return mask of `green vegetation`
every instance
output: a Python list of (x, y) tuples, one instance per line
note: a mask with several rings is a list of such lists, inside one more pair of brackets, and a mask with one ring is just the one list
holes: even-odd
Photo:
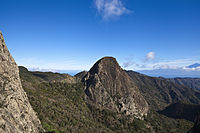
[(146, 119), (144, 120), (149, 123), (150, 123), (154, 131), (158, 133), (182, 133), (186, 132), (192, 127), (193, 123), (194, 122), (187, 121), (183, 119), (177, 119), (169, 118), (154, 111), (150, 111), (150, 112)]
[(49, 132), (59, 133), (61, 132), (55, 129), (47, 123), (45, 122), (43, 122), (42, 125), (45, 130)]
[[(93, 106), (87, 104), (84, 99), (85, 93), (84, 95), (83, 84), (80, 82), (74, 83), (62, 82), (66, 80), (61, 79), (61, 83), (57, 80), (53, 82), (49, 81), (48, 80), (44, 81), (43, 76), (37, 77), (39, 76), (34, 75), (34, 72), (23, 71), (22, 72), (20, 68), (20, 74), (22, 82), (23, 87), (27, 94), (30, 102), (34, 110), (37, 112), (38, 116), (42, 123), (43, 127), (47, 132), (64, 133), (88, 133), (92, 132), (101, 133), (150, 133), (154, 131), (160, 133), (182, 133), (189, 130), (192, 126), (193, 123), (185, 120), (181, 120), (169, 118), (159, 114), (154, 111), (150, 111), (147, 117), (143, 120), (136, 119), (132, 116), (127, 116), (123, 114), (119, 114), (108, 110), (100, 110)], [(42, 75), (47, 75), (47, 73), (39, 73)], [(49, 75), (48, 73), (49, 79), (54, 79)]]
[(185, 86), (171, 82), (171, 81), (161, 78), (151, 77), (141, 74), (137, 73), (133, 71), (127, 71), (129, 75), (133, 80), (136, 84), (141, 92), (141, 93), (147, 101), (150, 106), (150, 108), (157, 111), (159, 110), (163, 110), (165, 107), (170, 105), (171, 104), (176, 103), (180, 101), (193, 104), (200, 104), (200, 90), (193, 89), (186, 86)]
[(197, 115), (200, 110), (200, 105), (190, 104), (181, 102), (177, 102), (179, 103), (172, 104), (164, 109), (164, 110), (158, 112), (166, 116), (173, 118), (180, 119), (184, 119), (194, 122), (195, 120), (196, 115)]

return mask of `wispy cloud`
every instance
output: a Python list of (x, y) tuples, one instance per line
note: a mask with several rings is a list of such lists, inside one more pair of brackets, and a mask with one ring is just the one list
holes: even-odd
[(157, 59), (156, 54), (155, 52), (150, 52), (146, 54), (145, 61), (144, 60), (144, 59), (136, 61), (131, 58), (125, 59), (125, 60), (122, 65), (124, 69), (139, 70), (147, 70), (164, 69), (170, 69), (179, 70), (196, 71), (200, 71), (200, 67), (192, 68), (187, 67), (187, 66), (192, 64), (200, 62), (198, 58), (194, 58), (178, 59), (171, 60)]
[(155, 62), (156, 57), (156, 53), (154, 52), (149, 52), (147, 53), (145, 58), (141, 59), (141, 63), (137, 62), (137, 64), (134, 60), (133, 62), (133, 59), (129, 57), (130, 58), (125, 59), (125, 61), (122, 66), (125, 68), (129, 68), (129, 69), (134, 67), (137, 68), (142, 68), (140, 69), (148, 67), (146, 63), (153, 63), (154, 60)]
[(192, 70), (200, 70), (198, 67), (194, 69), (195, 68), (187, 68), (186, 66), (190, 65), (196, 62), (198, 62), (198, 60), (192, 59), (175, 59), (177, 60), (172, 60), (160, 62), (146, 64), (146, 68), (144, 68), (148, 70), (157, 69), (177, 69)]
[(154, 52), (151, 52), (147, 53), (145, 61), (147, 61), (154, 60), (156, 56), (156, 53)]
[(124, 0), (94, 0), (96, 8), (98, 12), (103, 18), (104, 20), (111, 19), (109, 18), (120, 16), (124, 14), (130, 13), (131, 11), (127, 9), (124, 5), (122, 1)]
[(126, 68), (130, 67), (136, 64), (135, 63), (132, 59), (125, 59), (127, 60), (123, 63), (123, 67)]
[(183, 67), (181, 68), (187, 71), (200, 71), (200, 67), (193, 68)]
[(34, 67), (32, 68), (28, 68), (29, 71), (34, 71), (47, 72), (58, 72), (58, 70), (54, 69), (42, 69), (38, 67)]

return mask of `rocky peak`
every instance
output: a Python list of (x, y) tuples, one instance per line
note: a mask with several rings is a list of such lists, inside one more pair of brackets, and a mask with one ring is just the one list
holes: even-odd
[(121, 68), (118, 63), (116, 59), (112, 57), (105, 57), (96, 62), (92, 68), (90, 69), (90, 73), (92, 74), (97, 73), (101, 71), (110, 71), (110, 72), (114, 70), (114, 69), (118, 70), (116, 69), (121, 69)]
[(148, 104), (140, 93), (137, 87), (134, 83), (134, 82), (129, 76), (119, 65), (116, 59), (112, 57), (105, 57), (96, 62), (84, 78), (86, 99), (88, 103), (94, 105), (99, 108), (102, 109), (108, 109), (115, 112), (124, 113), (128, 115), (133, 115), (139, 118), (142, 118), (142, 116), (146, 115), (148, 110)]
[(21, 85), (21, 82), (19, 76), (19, 72), (18, 67), (14, 60), (10, 54), (6, 46), (2, 33), (0, 33), (0, 133), (36, 133), (40, 132), (42, 128), (41, 127), (40, 120), (38, 119), (29, 102), (26, 94), (23, 89)]

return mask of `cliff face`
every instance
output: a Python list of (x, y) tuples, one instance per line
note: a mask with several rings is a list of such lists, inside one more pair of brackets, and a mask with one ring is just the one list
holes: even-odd
[(23, 89), (21, 85), (21, 82), (19, 76), (19, 72), (18, 67), (14, 60), (10, 54), (6, 46), (1, 32), (0, 35), (0, 132), (3, 133), (37, 133), (42, 129), (41, 127), (40, 120), (38, 119), (29, 102), (26, 94)]
[(115, 58), (111, 57), (104, 57), (96, 63), (95, 64), (90, 70), (84, 78), (86, 99), (88, 103), (93, 105), (101, 109), (108, 109), (115, 112), (124, 113), (128, 115), (134, 115), (139, 118), (142, 118), (142, 116), (146, 115), (148, 110), (148, 105), (136, 86), (133, 81), (125, 71), (120, 67)]

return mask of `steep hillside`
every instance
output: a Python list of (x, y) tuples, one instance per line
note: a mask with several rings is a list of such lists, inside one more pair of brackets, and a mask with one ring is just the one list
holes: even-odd
[(9, 52), (6, 46), (1, 32), (0, 35), (0, 132), (3, 133), (37, 133), (43, 130), (41, 126), (40, 121), (33, 110), (29, 102), (26, 94), (23, 89), (21, 85), (21, 82), (19, 76), (19, 70), (17, 65), (12, 57)]
[(164, 110), (158, 112), (168, 117), (179, 119), (184, 119), (194, 122), (195, 120), (196, 115), (200, 112), (200, 105), (192, 104), (185, 103), (181, 102), (177, 102), (179, 103), (172, 104), (164, 109)]
[[(87, 103), (85, 100), (84, 84), (78, 81), (77, 79), (77, 83), (65, 83), (57, 81), (58, 82), (51, 82), (41, 81), (40, 77), (35, 77), (31, 72), (20, 69), (21, 73), (20, 71), (23, 86), (30, 100), (31, 104), (38, 114), (44, 128), (48, 131), (62, 132), (67, 133), (88, 132), (92, 132), (103, 133), (101, 132), (110, 133), (125, 133), (150, 133), (154, 132), (158, 133), (162, 132), (163, 133), (182, 133), (189, 130), (192, 126), (191, 122), (184, 120), (177, 120), (163, 116), (154, 111), (149, 111), (148, 116), (141, 120), (137, 119), (132, 116), (119, 113), (104, 109), (100, 109)], [(31, 77), (33, 78), (26, 78)]]
[(87, 72), (88, 71), (83, 71), (78, 73), (73, 77), (76, 77), (77, 81), (80, 81), (80, 83), (85, 76), (86, 76)]
[(200, 78), (172, 78), (168, 80), (177, 84), (187, 86), (187, 87), (200, 90)]
[(159, 78), (151, 77), (141, 74), (131, 71), (127, 71), (127, 72), (129, 75), (137, 85), (142, 94), (145, 98), (152, 109), (157, 110), (162, 110), (167, 106), (173, 103), (175, 103), (181, 101), (188, 103), (199, 104), (200, 104), (200, 91), (195, 89), (190, 88), (179, 84), (174, 83), (163, 78)]
[[(84, 87), (81, 82), (75, 83), (51, 82), (39, 82), (42, 80), (38, 78), (37, 79), (33, 78), (27, 79), (27, 74), (30, 77), (34, 77), (33, 73), (27, 71), (23, 71), (23, 69), (19, 69), (24, 72), (20, 72), (22, 80), (22, 84), (28, 95), (30, 100), (33, 107), (38, 113), (41, 120), (43, 126), (47, 131), (64, 132), (98, 132), (96, 133), (104, 132), (108, 133), (109, 132), (134, 132), (136, 128), (138, 132), (146, 132), (151, 129), (145, 126), (144, 122), (139, 120), (135, 120), (131, 117), (127, 118), (126, 116), (115, 113), (108, 110), (100, 110), (94, 106), (88, 105), (84, 100), (85, 93), (84, 92)], [(142, 123), (142, 126), (137, 124)]]

